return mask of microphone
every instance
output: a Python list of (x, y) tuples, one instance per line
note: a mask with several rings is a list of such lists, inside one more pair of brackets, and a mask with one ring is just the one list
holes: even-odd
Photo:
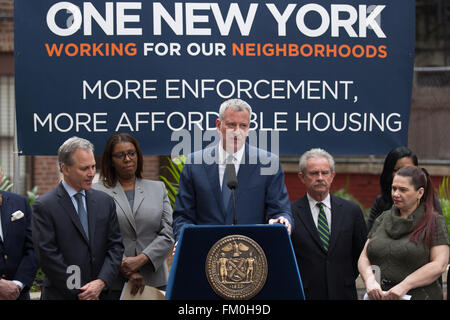
[(235, 226), (237, 223), (236, 205), (235, 196), (235, 189), (237, 188), (238, 184), (237, 175), (236, 177), (235, 167), (233, 163), (227, 163), (226, 166), (225, 171), (226, 181), (227, 187), (231, 190), (233, 202), (233, 208), (234, 212), (233, 223)]
[(226, 178), (226, 183), (229, 189), (233, 190), (238, 187), (237, 175), (236, 177), (235, 167), (233, 163), (227, 163), (226, 166), (225, 170)]

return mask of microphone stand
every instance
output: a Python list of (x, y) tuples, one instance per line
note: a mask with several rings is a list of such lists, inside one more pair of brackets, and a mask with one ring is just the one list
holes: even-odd
[(236, 205), (235, 196), (235, 192), (234, 188), (232, 189), (231, 190), (232, 194), (233, 210), (234, 214), (233, 221), (233, 225), (236, 225), (237, 223), (237, 218)]
[(226, 167), (225, 172), (227, 179), (227, 186), (230, 190), (232, 194), (232, 198), (234, 214), (233, 219), (233, 225), (236, 225), (237, 223), (236, 201), (235, 198), (235, 189), (237, 188), (238, 184), (237, 178), (236, 176), (235, 167), (233, 163), (227, 163)]

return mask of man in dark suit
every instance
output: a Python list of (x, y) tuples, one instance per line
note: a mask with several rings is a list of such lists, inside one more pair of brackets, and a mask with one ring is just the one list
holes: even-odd
[(54, 189), (43, 195), (36, 200), (33, 207), (34, 212), (32, 221), (33, 239), (36, 253), (42, 269), (45, 274), (41, 299), (88, 300), (107, 299), (107, 290), (118, 274), (124, 249), (117, 219), (114, 200), (103, 192), (91, 189), (96, 167), (92, 144), (84, 139), (74, 137), (69, 139), (59, 148), (58, 155), (59, 166), (63, 176), (63, 181)]
[[(0, 191), (0, 273), (1, 277), (0, 282), (0, 300), (30, 300), (29, 290), (33, 283), (38, 267), (37, 261), (34, 253), (31, 232), (31, 208), (26, 198), (20, 195), (8, 192)], [(0, 184), (2, 179), (0, 171)]]
[(204, 224), (231, 225), (234, 221), (234, 214), (232, 198), (223, 196), (229, 190), (224, 180), (226, 163), (232, 163), (237, 176), (238, 185), (235, 190), (236, 208), (236, 224), (245, 224), (280, 223), (285, 225), (290, 233), (292, 224), (292, 219), (287, 191), (284, 182), (284, 174), (278, 159), (275, 155), (247, 144), (246, 140), (250, 124), (251, 107), (244, 101), (239, 99), (231, 99), (222, 103), (219, 112), (219, 117), (216, 121), (216, 126), (220, 136), (220, 141), (218, 145), (201, 150), (189, 156), (181, 174), (179, 191), (177, 195), (173, 214), (174, 218), (174, 234), (177, 241), (183, 227), (190, 224), (200, 225)]
[(300, 169), (299, 178), (306, 186), (307, 194), (291, 204), (295, 227), (292, 233), (292, 240), (304, 288), (306, 299), (320, 300), (337, 299), (357, 299), (355, 281), (358, 275), (357, 262), (367, 237), (367, 230), (362, 211), (358, 205), (344, 199), (329, 194), (329, 190), (335, 174), (334, 167), (334, 160), (329, 153), (321, 149), (312, 149), (300, 157)]

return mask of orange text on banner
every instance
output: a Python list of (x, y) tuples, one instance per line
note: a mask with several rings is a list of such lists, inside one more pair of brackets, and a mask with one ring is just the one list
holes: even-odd
[(343, 44), (339, 45), (335, 44), (302, 44), (302, 45), (291, 43), (286, 44), (272, 43), (232, 43), (232, 56), (262, 56), (307, 57), (336, 58), (346, 58), (350, 57), (357, 58), (381, 58), (383, 59), (387, 57), (387, 47), (383, 45), (376, 46), (372, 45), (351, 45)]
[(46, 50), (49, 57), (55, 57), (66, 56), (70, 57), (81, 56), (135, 56), (137, 53), (136, 43), (82, 43), (78, 44), (74, 43), (67, 43), (51, 44), (45, 43)]

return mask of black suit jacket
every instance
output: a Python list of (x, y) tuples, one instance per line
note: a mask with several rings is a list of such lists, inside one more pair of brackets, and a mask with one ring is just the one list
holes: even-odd
[(355, 281), (358, 275), (357, 262), (367, 239), (367, 230), (362, 211), (358, 205), (338, 197), (331, 195), (331, 234), (328, 253), (322, 247), (316, 227), (313, 220), (306, 194), (304, 197), (291, 203), (291, 208), (294, 220), (294, 229), (292, 233), (292, 241), (304, 288), (306, 299), (320, 300), (337, 299), (357, 299)]
[[(30, 299), (29, 290), (33, 283), (38, 268), (38, 264), (34, 252), (31, 231), (31, 209), (27, 199), (23, 196), (8, 192), (0, 191), (2, 198), (2, 203), (0, 207), (0, 211), (3, 237), (3, 242), (0, 238), (0, 272), (1, 278), (8, 280), (17, 280), (23, 283), (24, 287), (18, 299)], [(18, 209), (24, 214), (23, 218), (18, 219), (11, 221), (12, 216)]]
[[(93, 280), (101, 278), (109, 287), (118, 274), (124, 250), (116, 214), (116, 207), (113, 199), (104, 192), (91, 189), (86, 191), (86, 203), (88, 215), (89, 236), (88, 240), (82, 227), (79, 217), (69, 196), (61, 183), (57, 187), (36, 200), (33, 207), (34, 212), (32, 221), (33, 239), (38, 260), (45, 275), (42, 294), (42, 299), (77, 299), (78, 289), (69, 289), (67, 285), (68, 279), (74, 272), (68, 272), (68, 267), (72, 265), (80, 267), (81, 279), (80, 287)], [(100, 298), (105, 298), (107, 292), (103, 292)]]

